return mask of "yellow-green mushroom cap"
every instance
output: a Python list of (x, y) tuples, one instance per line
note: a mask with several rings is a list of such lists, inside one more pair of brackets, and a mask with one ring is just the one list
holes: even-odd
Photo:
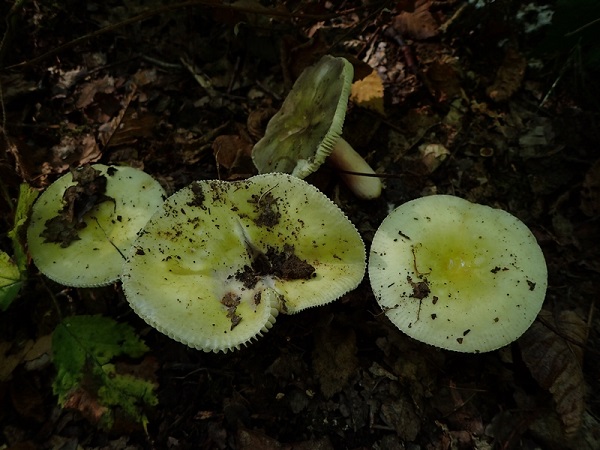
[(505, 346), (523, 334), (535, 319), (543, 303), (547, 286), (547, 268), (543, 254), (533, 234), (521, 221), (507, 212), (448, 195), (433, 195), (408, 202), (395, 209), (384, 220), (374, 236), (369, 259), (369, 278), (377, 300), (387, 316), (399, 329), (415, 339), (437, 347), (462, 352), (486, 352)]
[(172, 338), (191, 347), (207, 351), (227, 351), (246, 344), (271, 328), (279, 312), (292, 314), (307, 308), (332, 302), (358, 285), (364, 276), (366, 260), (364, 244), (357, 230), (338, 207), (312, 185), (288, 174), (272, 173), (253, 177), (243, 181), (225, 182), (216, 180), (195, 182), (172, 195), (149, 221), (133, 244), (125, 263), (122, 279), (125, 294), (135, 312), (153, 327)]
[(76, 185), (72, 173), (65, 174), (48, 187), (39, 197), (33, 207), (27, 237), (29, 251), (38, 269), (49, 278), (64, 285), (76, 287), (91, 287), (107, 285), (119, 279), (123, 261), (123, 254), (128, 250), (136, 235), (165, 199), (165, 192), (159, 183), (143, 171), (129, 167), (109, 166), (97, 164), (80, 170), (94, 170), (98, 172), (98, 177), (106, 177), (104, 194), (105, 200), (93, 205), (95, 193), (91, 193), (86, 200), (90, 202), (88, 206), (89, 210), (81, 218), (81, 223), (74, 239), (69, 242), (49, 239), (46, 232), (48, 222), (60, 215), (65, 205), (63, 197), (68, 188)]
[(335, 144), (341, 135), (354, 73), (353, 67), (345, 58), (324, 55), (318, 63), (305, 69), (298, 78), (282, 105), (281, 109), (272, 117), (267, 126), (264, 137), (256, 143), (252, 151), (252, 160), (260, 173), (281, 172), (304, 178), (319, 168), (331, 153)]

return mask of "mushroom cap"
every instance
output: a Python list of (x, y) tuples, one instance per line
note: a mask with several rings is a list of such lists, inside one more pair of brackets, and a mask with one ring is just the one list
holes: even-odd
[(358, 286), (364, 275), (366, 260), (364, 244), (357, 230), (338, 207), (313, 186), (295, 177), (280, 172), (252, 177), (244, 181), (226, 182), (216, 180), (195, 182), (172, 195), (149, 221), (133, 244), (126, 261), (122, 277), (124, 292), (133, 309), (148, 323), (166, 335), (191, 347), (207, 351), (225, 351), (242, 346), (270, 329), (278, 312), (292, 314), (307, 308), (331, 302)]
[(531, 231), (519, 220), (507, 212), (448, 195), (433, 195), (405, 203), (390, 213), (384, 220), (374, 236), (369, 259), (369, 278), (377, 300), (390, 320), (402, 331), (415, 339), (439, 347), (460, 352), (486, 352), (502, 347), (517, 339), (531, 325), (542, 306), (547, 286), (547, 270), (544, 256)]
[(345, 58), (324, 55), (318, 63), (305, 69), (298, 78), (279, 111), (272, 117), (267, 126), (264, 137), (257, 142), (252, 151), (252, 160), (260, 173), (280, 172), (289, 173), (300, 178), (304, 178), (318, 169), (332, 151), (334, 145), (341, 135), (354, 73), (353, 67)]
[(47, 221), (58, 216), (64, 205), (63, 196), (68, 187), (75, 185), (72, 172), (65, 174), (48, 187), (39, 197), (33, 206), (27, 236), (29, 251), (38, 269), (46, 276), (61, 284), (76, 287), (94, 287), (110, 284), (119, 278), (123, 262), (123, 254), (128, 250), (137, 233), (156, 210), (164, 201), (165, 193), (162, 187), (154, 178), (142, 171), (131, 167), (108, 166), (97, 164), (91, 166), (107, 179), (105, 194), (115, 201), (105, 201), (96, 205), (83, 216), (84, 227), (77, 231), (78, 238), (65, 247), (57, 242), (49, 242), (42, 235), (46, 227)]

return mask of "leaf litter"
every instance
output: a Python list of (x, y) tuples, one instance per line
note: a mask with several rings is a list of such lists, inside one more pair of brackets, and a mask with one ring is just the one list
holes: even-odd
[[(198, 354), (168, 340), (133, 320), (115, 286), (91, 291), (68, 290), (38, 278), (30, 279), (2, 317), (0, 365), (4, 369), (0, 392), (2, 429), (8, 445), (47, 445), (50, 440), (90, 448), (145, 448), (151, 444), (166, 448), (384, 448), (433, 445), (439, 448), (540, 447), (559, 440), (563, 448), (595, 448), (600, 387), (594, 375), (600, 368), (592, 350), (600, 345), (598, 315), (590, 315), (586, 348), (579, 346), (583, 324), (560, 311), (590, 310), (599, 289), (597, 131), (595, 115), (580, 107), (574, 90), (534, 69), (530, 50), (534, 38), (522, 31), (507, 2), (487, 2), (478, 9), (473, 2), (406, 0), (377, 10), (377, 5), (349, 1), (341, 11), (333, 3), (283, 4), (274, 9), (251, 1), (216, 7), (194, 6), (157, 15), (81, 42), (27, 68), (1, 72), (6, 116), (0, 161), (0, 182), (14, 200), (22, 179), (39, 189), (69, 168), (98, 160), (141, 166), (173, 191), (197, 179), (239, 179), (254, 172), (247, 154), (299, 73), (326, 52), (355, 58), (366, 74), (356, 83), (344, 135), (379, 171), (388, 174), (384, 198), (368, 205), (354, 200), (326, 167), (310, 180), (343, 207), (368, 242), (390, 207), (429, 193), (450, 193), (512, 211), (529, 224), (548, 258), (551, 280), (547, 306), (553, 314), (534, 324), (531, 348), (525, 337), (518, 347), (475, 357), (437, 351), (400, 335), (377, 311), (367, 282), (331, 306), (280, 319), (284, 323), (265, 340), (229, 355)], [(30, 364), (26, 349), (61, 326), (56, 310), (66, 317), (104, 313), (121, 324), (129, 324), (147, 343), (149, 356), (117, 354), (100, 369), (85, 360), (69, 398), (73, 410), (50, 414), (55, 405), (51, 382), (57, 376), (41, 352)], [(63, 27), (66, 13), (41, 4), (36, 11), (25, 8), (18, 19), (30, 34), (13, 54), (4, 53), (3, 67), (31, 59), (68, 41), (98, 30), (73, 17), (91, 17), (98, 25), (113, 25), (156, 6), (127, 1), (121, 4), (74, 6), (72, 27)], [(104, 421), (124, 394), (135, 416), (147, 415), (149, 434), (126, 432), (117, 440), (92, 425)], [(13, 209), (3, 194), (0, 203), (3, 231), (11, 229)], [(100, 381), (117, 379), (108, 392), (100, 389)], [(0, 251), (13, 255), (7, 240), (1, 240)], [(125, 423), (117, 411), (114, 423)], [(156, 391), (160, 403), (147, 396)], [(34, 425), (45, 417), (47, 427)]]

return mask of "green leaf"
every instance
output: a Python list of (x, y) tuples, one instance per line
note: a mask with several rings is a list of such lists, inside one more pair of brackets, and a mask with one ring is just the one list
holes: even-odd
[[(114, 422), (114, 409), (118, 406), (132, 419), (144, 425), (147, 421), (143, 411), (145, 407), (156, 405), (157, 401), (154, 391), (155, 385), (150, 381), (130, 375), (118, 374), (112, 361), (121, 355), (137, 358), (147, 352), (148, 348), (128, 324), (119, 323), (109, 318), (100, 316), (75, 316), (62, 321), (54, 331), (52, 345), (57, 375), (53, 385), (54, 391), (61, 406), (74, 406), (80, 409), (84, 415), (92, 410), (99, 411), (99, 414), (86, 414), (104, 428), (111, 428)], [(82, 390), (87, 392), (87, 404), (83, 405), (74, 397), (81, 398)]]
[(16, 296), (17, 296), (22, 284), (21, 279), (21, 275), (19, 269), (9, 255), (0, 251), (0, 310), (5, 311), (10, 305)]
[(120, 407), (131, 417), (139, 417), (140, 408), (144, 405), (154, 406), (158, 403), (154, 391), (155, 385), (149, 381), (145, 380), (129, 375), (121, 375), (116, 373), (113, 365), (107, 364), (104, 368), (105, 372), (110, 378), (110, 386), (102, 386), (98, 391), (98, 395), (100, 400), (103, 405), (111, 408)]
[(25, 224), (28, 218), (31, 207), (37, 197), (38, 192), (30, 187), (26, 184), (21, 184), (20, 189), (19, 198), (15, 215), (13, 229), (8, 232), (8, 235), (12, 241), (14, 252), (14, 259), (7, 254), (0, 251), (0, 311), (6, 311), (18, 294), (23, 284), (27, 277), (27, 254), (19, 236), (22, 228)]
[(27, 255), (24, 246), (20, 237), (21, 231), (25, 225), (29, 217), (32, 206), (38, 196), (39, 192), (25, 183), (20, 184), (19, 196), (14, 219), (13, 229), (8, 232), (8, 235), (12, 242), (17, 265), (22, 275), (22, 280), (25, 280), (25, 275), (27, 271)]

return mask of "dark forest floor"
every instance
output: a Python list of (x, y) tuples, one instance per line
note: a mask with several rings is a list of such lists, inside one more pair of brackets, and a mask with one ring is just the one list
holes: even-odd
[[(311, 2), (206, 1), (177, 5), (167, 1), (113, 0), (94, 2), (58, 2), (22, 1), (9, 17), (10, 2), (0, 5), (4, 38), (0, 51), (4, 119), (0, 147), (0, 250), (11, 253), (6, 233), (11, 227), (20, 182), (42, 189), (71, 167), (91, 162), (133, 165), (156, 177), (169, 194), (197, 179), (240, 179), (254, 174), (247, 155), (300, 72), (325, 54), (345, 56), (353, 63), (357, 80), (343, 134), (385, 179), (383, 197), (373, 201), (356, 200), (332, 169), (324, 168), (309, 179), (341, 207), (358, 228), (368, 247), (376, 229), (393, 206), (430, 193), (451, 194), (510, 211), (529, 226), (546, 254), (550, 284), (544, 307), (551, 315), (527, 331), (544, 344), (536, 357), (526, 356), (521, 340), (498, 351), (477, 355), (443, 351), (412, 340), (397, 330), (382, 313), (365, 278), (359, 287), (332, 304), (289, 316), (281, 315), (267, 335), (237, 352), (214, 354), (189, 349), (150, 328), (129, 309), (118, 284), (98, 289), (68, 289), (41, 276), (32, 263), (22, 292), (0, 319), (0, 449), (53, 449), (383, 449), (600, 448), (600, 320), (594, 310), (600, 288), (600, 92), (593, 82), (593, 68), (585, 67), (585, 48), (547, 38), (548, 28), (525, 32), (539, 17), (533, 9), (520, 19), (521, 1), (499, 0), (479, 8), (463, 0), (379, 2), (375, 1)], [(51, 334), (63, 316), (99, 313), (133, 326), (149, 347), (148, 356), (131, 369), (155, 382), (159, 405), (147, 410), (147, 430), (119, 416), (112, 430), (100, 430), (93, 422), (92, 406), (81, 403), (74, 409), (60, 409), (52, 392)], [(542, 43), (553, 54), (539, 54)]]

